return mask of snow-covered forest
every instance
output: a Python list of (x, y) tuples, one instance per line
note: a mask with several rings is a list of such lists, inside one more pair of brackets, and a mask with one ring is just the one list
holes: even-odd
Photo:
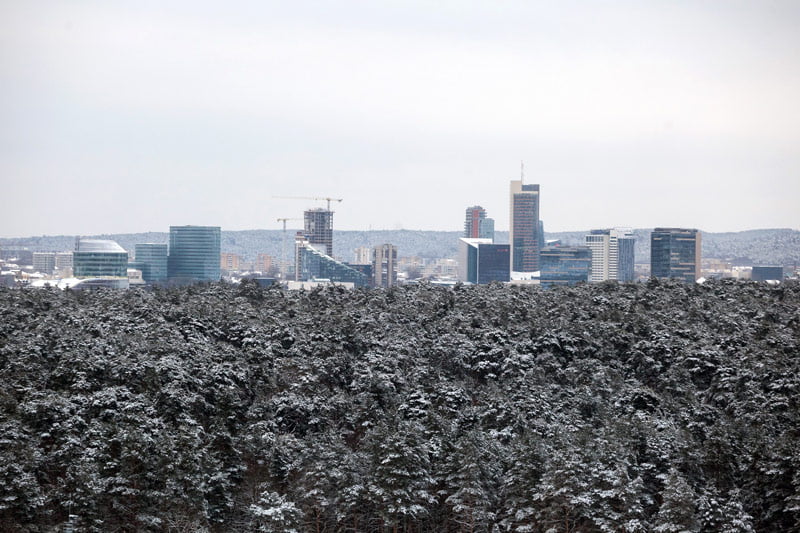
[(646, 284), (605, 284), (549, 290), (495, 285), (446, 289), (425, 284), (382, 290), (328, 289), (291, 293), (252, 284), (199, 286), (169, 290), (105, 292), (0, 290), (0, 531), (54, 531), (70, 522), (80, 531), (360, 531), (424, 532), (510, 531), (547, 532), (628, 531), (796, 531), (800, 529), (800, 286), (721, 281), (697, 285), (652, 281)]

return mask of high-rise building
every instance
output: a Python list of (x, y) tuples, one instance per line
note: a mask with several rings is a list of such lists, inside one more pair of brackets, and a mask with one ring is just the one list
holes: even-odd
[(339, 283), (353, 283), (357, 286), (366, 286), (369, 282), (366, 274), (346, 264), (336, 260), (324, 253), (322, 249), (317, 248), (300, 232), (296, 237), (295, 250), (295, 281), (319, 281), (324, 280)]
[(591, 249), (592, 261), (592, 266), (589, 278), (589, 282), (599, 282), (609, 280), (632, 281), (634, 274), (634, 251), (635, 237), (630, 229), (621, 228), (607, 229), (592, 230), (585, 238), (585, 244)]
[(474, 206), (466, 208), (466, 213), (464, 238), (477, 238), (494, 240), (494, 219), (487, 218), (485, 209), (480, 206)]
[(540, 186), (536, 184), (523, 184), (523, 180), (510, 180), (510, 223), (509, 228), (510, 250), (510, 271), (515, 272), (534, 272), (539, 270), (539, 253), (543, 243), (540, 242), (540, 219), (539, 212)]
[(586, 246), (546, 246), (541, 251), (541, 264), (540, 285), (545, 288), (557, 285), (571, 285), (588, 280), (592, 262), (592, 254), (590, 248)]
[(493, 244), (490, 239), (477, 239), (461, 238), (459, 244), (459, 262), (458, 279), (463, 282), (478, 284), (485, 284), (493, 281), (506, 282), (510, 280), (510, 244)]
[(190, 226), (170, 226), (170, 236), (168, 262), (168, 277), (171, 282), (182, 283), (187, 283), (195, 281), (220, 281), (220, 261), (221, 229), (217, 226)]
[(679, 278), (689, 282), (696, 281), (701, 275), (701, 233), (696, 229), (672, 228), (656, 228), (651, 234), (651, 276), (658, 278)]
[(374, 286), (379, 287), (389, 287), (397, 284), (397, 248), (390, 244), (383, 244), (375, 247), (373, 251), (372, 271), (373, 275)]
[(128, 288), (127, 270), (128, 264), (128, 253), (116, 242), (109, 240), (81, 239), (78, 237), (73, 255), (73, 269), (75, 278), (87, 280), (79, 285), (83, 287)]
[(34, 271), (50, 275), (54, 273), (56, 256), (54, 252), (34, 252), (32, 255), (32, 262)]
[(168, 245), (165, 243), (137, 243), (134, 250), (135, 262), (141, 268), (143, 281), (151, 283), (157, 283), (166, 281), (168, 276)]
[(332, 235), (333, 231), (332, 227), (333, 211), (321, 208), (316, 208), (304, 211), (304, 227), (305, 235), (311, 245), (319, 249), (320, 246), (324, 247), (324, 253), (333, 258)]

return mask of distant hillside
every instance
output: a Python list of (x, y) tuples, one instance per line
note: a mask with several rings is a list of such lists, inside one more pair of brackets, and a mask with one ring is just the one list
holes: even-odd
[[(800, 231), (788, 229), (762, 229), (725, 233), (703, 233), (703, 256), (727, 260), (739, 265), (770, 264), (793, 266), (800, 263)], [(396, 245), (400, 256), (418, 256), (431, 259), (438, 258), (456, 257), (460, 232), (456, 231), (383, 230), (379, 231), (334, 231), (334, 252), (341, 260), (352, 261), (354, 251), (357, 247), (389, 243)], [(222, 231), (222, 251), (236, 253), (248, 258), (253, 258), (261, 252), (277, 257), (281, 256), (283, 234), (281, 230)], [(73, 249), (75, 236), (41, 236), (22, 238), (0, 238), (0, 248), (14, 248), (23, 247), (35, 251), (64, 251)], [(113, 239), (126, 249), (132, 252), (136, 243), (151, 242), (168, 243), (168, 232), (150, 232), (129, 234), (99, 235), (92, 237)], [(649, 239), (651, 228), (634, 229), (637, 238), (636, 261), (640, 263), (649, 263), (650, 246)], [(561, 239), (564, 245), (583, 244), (584, 231), (545, 233), (547, 239)], [(291, 257), (295, 228), (286, 231), (286, 254)], [(497, 232), (496, 237), (497, 242), (508, 242), (508, 232)]]

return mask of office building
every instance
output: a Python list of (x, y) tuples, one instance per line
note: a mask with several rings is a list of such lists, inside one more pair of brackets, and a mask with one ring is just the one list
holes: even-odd
[(73, 256), (72, 252), (57, 252), (55, 255), (55, 270), (63, 270), (72, 269), (73, 265)]
[(540, 241), (542, 232), (539, 213), (540, 188), (538, 184), (523, 184), (523, 180), (511, 180), (510, 185), (510, 223), (509, 227), (510, 257), (510, 268), (511, 272), (530, 273), (539, 271), (539, 253), (542, 245)]
[(168, 245), (165, 243), (139, 243), (135, 245), (134, 253), (137, 266), (142, 272), (142, 277), (145, 282), (152, 283), (161, 283), (166, 281), (168, 276)]
[(589, 278), (589, 282), (600, 282), (608, 280), (627, 281), (632, 281), (634, 277), (634, 253), (635, 237), (630, 229), (621, 228), (607, 229), (592, 230), (585, 238), (585, 244), (590, 248), (592, 255), (592, 266)]
[(357, 286), (368, 286), (369, 279), (364, 273), (344, 263), (337, 261), (323, 252), (321, 244), (319, 249), (312, 244), (305, 235), (301, 233), (296, 236), (295, 249), (295, 281), (327, 281), (337, 283), (353, 283)]
[(397, 284), (397, 248), (390, 244), (384, 244), (375, 247), (373, 251), (372, 271), (374, 287), (389, 287)]
[(321, 208), (317, 208), (304, 211), (304, 231), (309, 243), (317, 249), (322, 250), (328, 256), (333, 257), (332, 236), (333, 228), (332, 230), (333, 211)]
[(220, 277), (220, 261), (221, 231), (219, 226), (170, 226), (170, 234), (168, 264), (168, 277), (171, 282), (181, 284), (199, 281), (218, 281)]
[(55, 269), (56, 254), (52, 252), (34, 252), (32, 255), (33, 270), (43, 274), (52, 275)]
[(701, 275), (701, 233), (696, 229), (672, 228), (656, 228), (651, 234), (651, 276), (658, 278), (678, 278), (688, 282), (696, 281)]
[(486, 284), (493, 281), (506, 282), (510, 280), (510, 244), (493, 244), (491, 239), (475, 239), (461, 238), (459, 242), (459, 261), (458, 278), (461, 282), (476, 284)]
[(752, 266), (751, 280), (756, 281), (782, 281), (784, 278), (783, 266)]
[(588, 281), (592, 263), (592, 253), (590, 248), (586, 246), (546, 246), (541, 251), (541, 264), (540, 285), (544, 288), (560, 285), (573, 285), (577, 283)]
[(109, 240), (83, 239), (77, 238), (73, 257), (73, 267), (74, 277), (82, 280), (71, 287), (76, 288), (128, 288), (127, 270), (128, 262), (128, 253), (116, 242)]
[(487, 218), (485, 209), (480, 206), (473, 206), (466, 209), (466, 214), (464, 236), (466, 238), (472, 238), (489, 239), (494, 240), (494, 219)]

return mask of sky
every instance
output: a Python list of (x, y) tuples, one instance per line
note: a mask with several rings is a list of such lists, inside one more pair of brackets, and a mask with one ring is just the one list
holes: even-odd
[(541, 186), (540, 212), (547, 232), (613, 227), (681, 226), (716, 232), (785, 227), (800, 229), (800, 1), (579, 1), (496, 0), (227, 2), (186, 1), (0, 2), (0, 237), (168, 231), (169, 225), (220, 225), (223, 230), (280, 229), (278, 218), (302, 218), (303, 209), (326, 206), (324, 201), (276, 197), (336, 197), (334, 229), (461, 230), (466, 206), (483, 205), (499, 231), (508, 229), (509, 180), (521, 178)]

